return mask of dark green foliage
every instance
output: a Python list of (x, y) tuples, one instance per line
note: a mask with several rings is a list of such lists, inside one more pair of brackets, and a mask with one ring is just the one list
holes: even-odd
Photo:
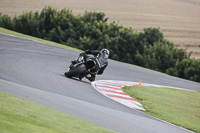
[(144, 49), (142, 53), (137, 52), (135, 59), (138, 65), (155, 70), (163, 72), (166, 72), (167, 69), (175, 66), (177, 60), (183, 61), (181, 60), (185, 59), (189, 58), (188, 57), (185, 51), (183, 50), (176, 49), (173, 45), (173, 47), (166, 42), (159, 42), (161, 41), (154, 43), (153, 47), (152, 45), (147, 46), (146, 44), (144, 47)]
[(94, 23), (96, 21), (100, 21), (107, 22), (108, 18), (104, 18), (105, 16), (105, 14), (101, 12), (100, 13), (94, 12), (87, 12), (86, 10), (85, 14), (81, 17), (81, 20), (85, 22)]
[(22, 15), (18, 17), (15, 17), (13, 20), (13, 30), (18, 31), (22, 33), (34, 36), (37, 36), (38, 35), (40, 31), (39, 30), (39, 15), (36, 11), (36, 13), (30, 12), (29, 13), (25, 13)]
[(195, 81), (200, 82), (200, 60), (190, 59), (182, 59), (184, 60), (180, 61), (177, 60), (175, 67), (171, 68), (173, 67), (168, 68), (166, 72), (171, 75), (187, 79)]
[(4, 27), (8, 29), (13, 29), (13, 24), (12, 26), (13, 23), (11, 17), (10, 17), (7, 15), (2, 15), (0, 12), (0, 27)]
[(183, 78), (192, 80), (200, 82), (199, 72), (200, 68), (199, 60), (190, 59), (185, 50), (179, 49), (176, 48), (173, 43), (165, 39), (162, 33), (158, 28), (146, 28), (143, 32), (139, 32), (135, 31), (131, 28), (124, 27), (115, 22), (107, 23), (108, 18), (105, 18), (105, 14), (101, 12), (86, 12), (82, 15), (74, 15), (71, 10), (67, 9), (58, 10), (54, 8), (50, 7), (45, 7), (40, 13), (36, 12), (35, 13), (31, 12), (25, 13), (17, 17), (12, 18), (6, 15), (0, 14), (0, 26), (9, 29), (26, 34), (49, 40), (53, 41), (84, 50), (89, 49), (97, 49), (108, 48), (110, 51), (110, 58), (116, 60), (134, 64), (148, 68), (166, 73)]

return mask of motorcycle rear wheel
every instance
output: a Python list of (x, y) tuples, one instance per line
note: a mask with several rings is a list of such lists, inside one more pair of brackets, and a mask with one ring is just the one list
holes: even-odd
[(68, 72), (65, 72), (65, 76), (69, 78), (75, 77), (79, 77), (82, 73), (86, 71), (86, 66), (83, 64), (75, 68), (71, 68)]

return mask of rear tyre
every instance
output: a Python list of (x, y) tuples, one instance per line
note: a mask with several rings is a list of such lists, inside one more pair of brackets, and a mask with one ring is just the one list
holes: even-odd
[(86, 66), (83, 64), (78, 67), (73, 69), (71, 69), (67, 72), (65, 72), (65, 76), (69, 78), (76, 77), (77, 77), (83, 73), (86, 69)]

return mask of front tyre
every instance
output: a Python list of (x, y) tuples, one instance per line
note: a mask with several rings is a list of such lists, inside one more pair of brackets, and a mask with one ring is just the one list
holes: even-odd
[(67, 73), (69, 72), (65, 72), (64, 75), (69, 78), (73, 78)]

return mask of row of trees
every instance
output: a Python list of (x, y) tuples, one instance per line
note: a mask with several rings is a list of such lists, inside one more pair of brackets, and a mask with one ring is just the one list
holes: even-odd
[(57, 10), (57, 9), (50, 7), (45, 7), (40, 13), (36, 12), (35, 13), (31, 12), (25, 13), (17, 17), (12, 18), (6, 15), (0, 14), (0, 26), (9, 29), (33, 36), (53, 41), (84, 50), (89, 49), (97, 49), (108, 48), (110, 51), (110, 58), (116, 60), (125, 62), (141, 66), (166, 73), (172, 75), (183, 78), (195, 81), (200, 82), (200, 60), (190, 59), (185, 50), (179, 49), (176, 48), (173, 43), (165, 39), (163, 35), (158, 28), (147, 28), (142, 32), (138, 32), (130, 28), (125, 27), (115, 22), (107, 23), (108, 18), (105, 18), (105, 14), (101, 12), (86, 12), (82, 15), (74, 15), (72, 11), (68, 9)]

